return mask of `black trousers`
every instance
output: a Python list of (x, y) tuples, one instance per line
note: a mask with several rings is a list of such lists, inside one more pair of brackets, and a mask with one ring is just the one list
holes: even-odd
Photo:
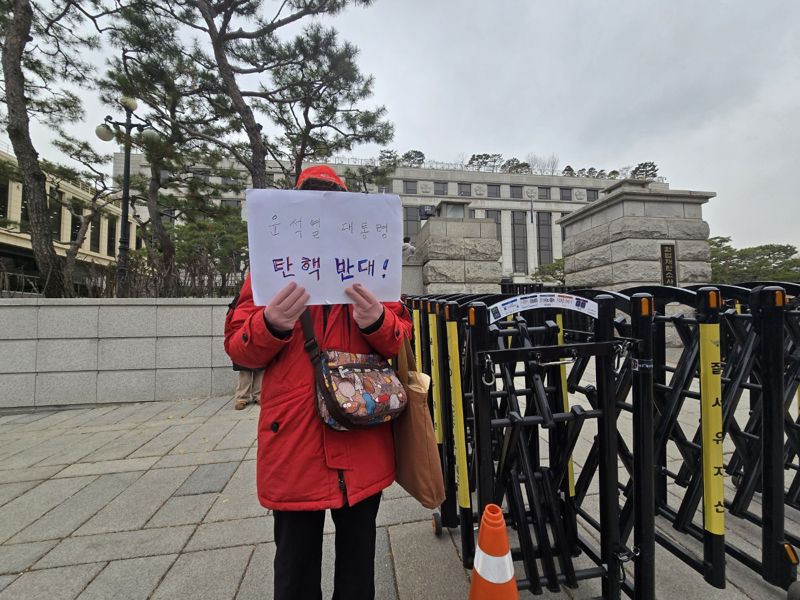
[[(274, 600), (322, 600), (321, 576), (322, 544), (325, 510), (317, 511), (274, 511), (274, 530), (276, 546), (276, 554), (274, 562)], [(330, 510), (335, 526), (335, 567), (333, 600), (374, 600), (375, 594), (374, 579), (374, 567), (376, 536), (376, 519), (381, 497), (379, 493), (351, 506)]]

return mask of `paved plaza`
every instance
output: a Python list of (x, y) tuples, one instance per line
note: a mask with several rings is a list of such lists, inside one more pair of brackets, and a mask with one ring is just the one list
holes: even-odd
[[(257, 406), (237, 413), (226, 397), (203, 400), (140, 403), (0, 415), (0, 600), (144, 599), (263, 600), (271, 598), (274, 547), (271, 515), (257, 503), (255, 492), (255, 434)], [(431, 530), (430, 514), (395, 485), (385, 492), (378, 519), (376, 571), (377, 597), (382, 600), (465, 599), (468, 593), (468, 575), (460, 565), (457, 530), (436, 539)], [(748, 599), (785, 598), (785, 593), (762, 583), (755, 575), (731, 560), (728, 564), (729, 589), (715, 590), (679, 561), (658, 547), (657, 579), (660, 598)], [(333, 556), (332, 521), (326, 521), (323, 591), (327, 599), (331, 596)], [(756, 555), (760, 537), (756, 528), (735, 532), (731, 537)], [(599, 595), (599, 583), (591, 581), (553, 598), (588, 598)], [(576, 463), (590, 442), (589, 431), (576, 452)]]

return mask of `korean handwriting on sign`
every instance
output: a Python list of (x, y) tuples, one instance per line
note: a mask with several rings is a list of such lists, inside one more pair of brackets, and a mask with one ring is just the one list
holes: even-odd
[(351, 220), (350, 222), (346, 222), (342, 223), (341, 227), (341, 231), (346, 232), (353, 233), (353, 223)]
[(320, 221), (319, 217), (314, 219), (311, 219), (310, 223), (311, 227), (311, 234), (314, 239), (319, 239), (320, 235)]
[(358, 273), (367, 272), (370, 276), (374, 276), (374, 272), (375, 260), (362, 259), (358, 261)]
[(354, 275), (350, 273), (354, 266), (349, 258), (335, 258), (336, 266), (336, 270), (337, 274), (341, 276), (341, 281), (345, 281), (354, 278)]
[(320, 257), (314, 257), (312, 258), (308, 257), (302, 257), (301, 262), (301, 269), (306, 272), (310, 275), (315, 275), (318, 282), (320, 278)]
[[(345, 257), (343, 258), (335, 258), (336, 272), (342, 282), (354, 278), (356, 274), (364, 274), (370, 277), (375, 277), (375, 272), (376, 260), (364, 258), (354, 259)], [(384, 259), (381, 265), (382, 270), (381, 277), (385, 279), (389, 264), (389, 259)]]
[(272, 260), (274, 272), (282, 274), (284, 278), (290, 277), (294, 277), (296, 275), (290, 272), (293, 265), (289, 257), (284, 258), (280, 258)]
[(275, 213), (272, 216), (272, 222), (269, 227), (271, 231), (271, 235), (273, 236), (277, 236), (279, 235), (278, 228), (280, 225), (279, 221), (277, 223), (278, 217)]
[(297, 236), (302, 240), (302, 219), (298, 218), (290, 222), (291, 226)]
[(366, 240), (368, 235), (369, 231), (368, 223), (365, 221), (361, 223), (361, 237)]
[(380, 234), (383, 239), (387, 239), (388, 228), (387, 224), (377, 224), (376, 227), (376, 231)]

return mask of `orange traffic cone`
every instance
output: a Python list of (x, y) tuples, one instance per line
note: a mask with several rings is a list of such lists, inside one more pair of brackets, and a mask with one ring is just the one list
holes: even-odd
[(519, 596), (515, 578), (512, 558), (509, 545), (505, 522), (501, 508), (494, 504), (489, 504), (485, 508), (479, 530), (477, 547), (475, 552), (474, 565), (472, 572), (469, 600), (517, 600)]

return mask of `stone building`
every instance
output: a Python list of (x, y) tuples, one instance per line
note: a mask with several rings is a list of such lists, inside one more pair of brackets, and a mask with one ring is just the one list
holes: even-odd
[[(0, 292), (9, 287), (19, 288), (15, 283), (9, 283), (11, 278), (25, 278), (33, 283), (24, 286), (27, 291), (38, 288), (38, 273), (34, 260), (28, 228), (28, 210), (24, 184), (9, 177), (0, 176), (0, 277)], [(121, 228), (121, 211), (119, 200), (105, 205), (90, 226), (85, 239), (77, 255), (76, 284), (80, 285), (87, 270), (93, 265), (104, 267), (116, 261)], [(92, 197), (91, 189), (63, 181), (57, 182), (48, 177), (46, 184), (50, 211), (50, 221), (57, 255), (64, 257), (71, 240), (80, 226), (80, 220), (73, 213), (88, 205)], [(131, 247), (141, 247), (141, 240), (137, 235), (137, 225), (132, 216), (129, 221)], [(16, 158), (9, 152), (0, 149), (0, 163), (16, 168)]]

